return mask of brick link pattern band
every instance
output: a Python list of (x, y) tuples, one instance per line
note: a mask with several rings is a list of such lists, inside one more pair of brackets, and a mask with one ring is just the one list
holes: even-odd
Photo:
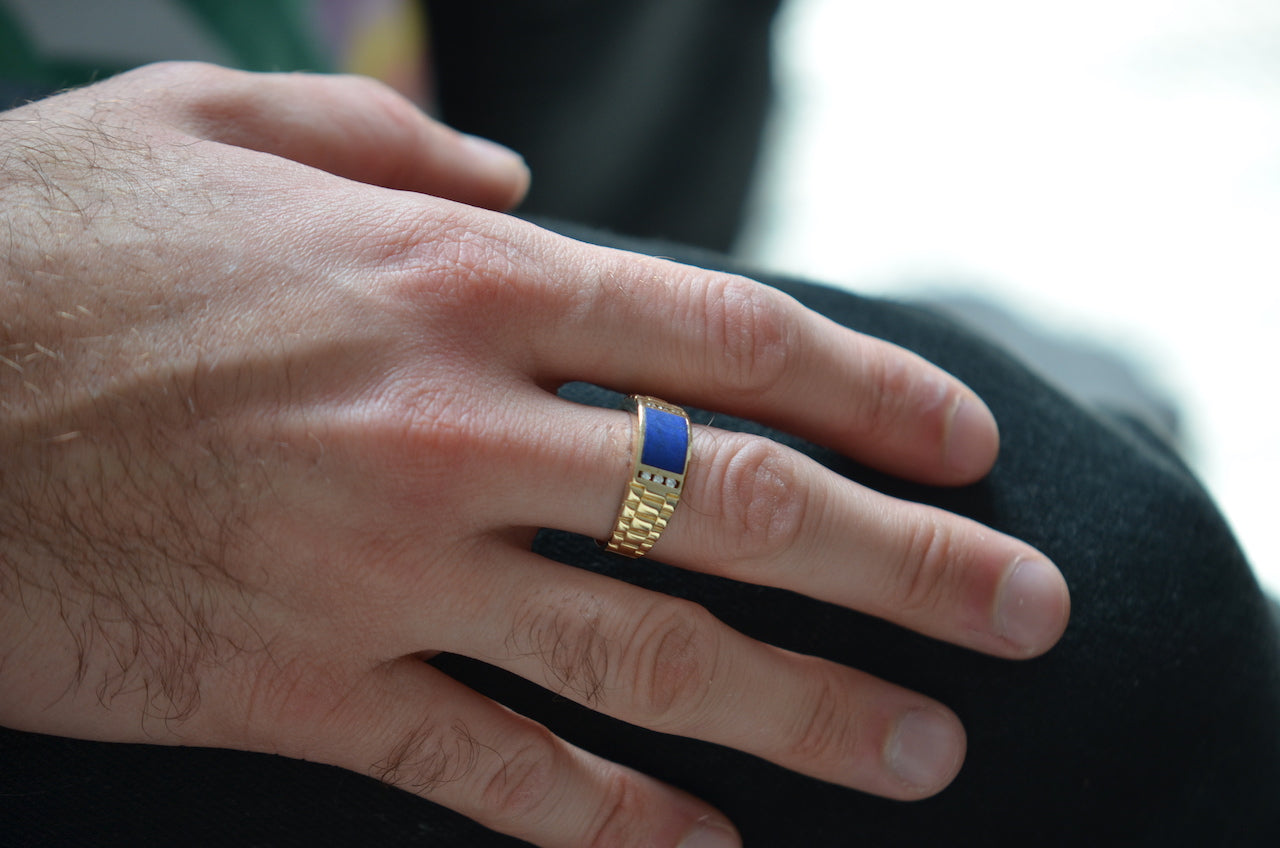
[[(665, 529), (681, 497), (689, 454), (690, 428), (687, 414), (680, 408), (648, 396), (629, 396), (624, 405), (636, 413), (637, 418), (633, 448), (633, 468), (612, 535), (604, 545), (608, 550), (632, 558), (643, 557), (648, 553)], [(659, 464), (648, 464), (645, 460)]]
[(618, 520), (612, 535), (606, 546), (608, 550), (633, 558), (641, 557), (647, 554), (665, 529), (679, 499), (679, 494), (662, 494), (648, 490), (644, 485), (633, 480), (628, 485), (628, 490), (620, 510)]

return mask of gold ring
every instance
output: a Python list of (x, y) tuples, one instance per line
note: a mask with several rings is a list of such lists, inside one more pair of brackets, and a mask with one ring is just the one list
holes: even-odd
[(681, 496), (690, 453), (691, 427), (688, 416), (681, 408), (649, 396), (630, 395), (623, 406), (637, 415), (633, 448), (633, 471), (624, 494), (613, 533), (604, 545), (608, 550), (633, 558), (645, 556), (665, 529)]

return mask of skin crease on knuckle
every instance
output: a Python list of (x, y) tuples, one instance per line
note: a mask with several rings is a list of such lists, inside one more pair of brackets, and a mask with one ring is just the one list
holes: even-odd
[(624, 772), (611, 776), (606, 786), (604, 797), (597, 806), (597, 816), (591, 827), (590, 836), (582, 843), (593, 848), (616, 848), (620, 846), (647, 846), (653, 844), (648, 840), (653, 828), (653, 816), (662, 812), (648, 808), (650, 798), (641, 790), (633, 776)]
[(546, 686), (589, 706), (655, 729), (684, 727), (701, 719), (715, 674), (718, 645), (714, 635), (721, 626), (699, 605), (670, 598), (650, 599), (646, 607), (625, 612), (622, 624), (605, 621), (608, 610), (599, 599), (581, 596), (551, 597), (541, 594), (529, 597), (515, 617), (505, 646), (510, 658), (535, 658), (542, 664)]
[(877, 349), (867, 349), (867, 355), (863, 361), (863, 369), (869, 376), (869, 390), (858, 393), (862, 406), (857, 417), (863, 422), (863, 429), (875, 439), (882, 439), (901, 427), (904, 402), (913, 386), (913, 373), (901, 357), (887, 355), (884, 351)]
[(619, 652), (619, 666), (634, 720), (652, 729), (686, 733), (707, 721), (720, 651), (716, 635), (721, 625), (702, 607), (686, 601), (664, 599), (656, 602), (635, 619)]
[(766, 440), (704, 431), (698, 441), (699, 465), (709, 471), (703, 490), (693, 486), (688, 496), (688, 508), (709, 518), (720, 535), (714, 550), (729, 552), (738, 567), (769, 569), (776, 567), (782, 553), (803, 550), (805, 517), (812, 507), (813, 488), (801, 484), (794, 459), (782, 453), (778, 446)]
[(702, 310), (690, 313), (703, 315), (706, 324), (691, 337), (704, 339), (704, 369), (719, 389), (750, 398), (766, 397), (782, 380), (787, 371), (789, 358), (795, 355), (799, 333), (795, 322), (793, 306), (784, 295), (745, 278), (717, 276), (705, 281), (702, 290)]
[(559, 747), (549, 731), (538, 728), (517, 745), (502, 751), (501, 755), (485, 758), (492, 766), (490, 771), (479, 776), (479, 782), (483, 787), (479, 795), (479, 802), (485, 819), (501, 827), (527, 826), (527, 819), (538, 820), (553, 812), (557, 805), (558, 775), (562, 766)]
[(812, 764), (826, 764), (834, 768), (843, 763), (853, 761), (857, 755), (860, 729), (857, 724), (858, 712), (850, 703), (847, 687), (834, 680), (830, 673), (824, 673), (815, 695), (804, 700), (804, 708), (797, 713), (801, 718), (784, 747), (782, 761)]
[[(466, 363), (468, 382), (480, 371), (506, 381), (547, 380), (540, 357), (563, 358), (565, 344), (593, 308), (599, 287), (576, 287), (559, 278), (556, 267), (569, 261), (591, 263), (599, 257), (594, 249), (577, 244), (561, 245), (556, 237), (523, 222), (441, 201), (415, 199), (381, 212), (379, 221), (367, 215), (368, 228), (358, 247), (363, 258), (361, 273), (373, 279), (373, 297), (404, 317), (419, 360), (435, 364)], [(506, 388), (487, 397), (488, 405), (509, 395)], [(551, 376), (548, 385), (580, 375)]]
[(946, 609), (952, 599), (950, 595), (966, 565), (964, 546), (956, 536), (957, 530), (948, 526), (939, 516), (925, 515), (913, 519), (904, 530), (906, 537), (900, 548), (899, 567), (887, 572), (890, 583), (884, 594), (888, 602), (884, 605), (898, 614), (922, 618), (937, 614)]
[[(175, 117), (187, 128), (202, 134), (214, 134), (233, 144), (257, 136), (278, 118), (279, 104), (274, 104), (262, 96), (263, 81), (251, 75), (219, 66), (196, 63), (176, 62), (145, 66), (132, 72), (142, 77), (136, 82), (147, 85), (151, 91), (162, 91)], [(123, 82), (134, 83), (128, 73), (119, 78)]]

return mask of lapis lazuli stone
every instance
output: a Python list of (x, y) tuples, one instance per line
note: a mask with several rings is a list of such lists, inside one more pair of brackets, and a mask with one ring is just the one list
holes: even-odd
[(641, 463), (676, 474), (684, 474), (688, 447), (688, 428), (686, 419), (678, 415), (653, 408), (648, 406), (645, 410), (646, 420), (644, 438), (641, 454)]

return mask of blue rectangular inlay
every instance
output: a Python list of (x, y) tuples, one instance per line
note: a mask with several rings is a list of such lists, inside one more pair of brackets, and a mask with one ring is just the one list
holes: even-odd
[(688, 445), (688, 427), (685, 419), (678, 415), (646, 406), (644, 413), (646, 417), (645, 436), (641, 454), (641, 463), (676, 474), (684, 474)]

